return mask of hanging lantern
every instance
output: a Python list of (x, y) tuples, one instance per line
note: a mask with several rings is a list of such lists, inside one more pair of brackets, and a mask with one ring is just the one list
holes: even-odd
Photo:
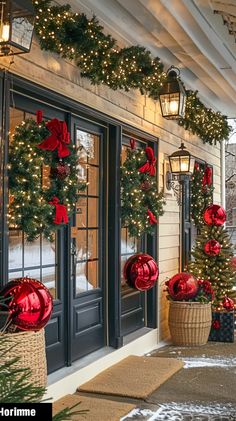
[(195, 158), (187, 151), (185, 146), (183, 142), (182, 141), (181, 145), (178, 150), (171, 155), (170, 154), (169, 158), (171, 173), (175, 175), (190, 175), (193, 173), (194, 169)]
[(34, 25), (34, 9), (31, 0), (7, 0), (5, 1), (0, 1), (0, 10), (1, 14), (0, 23), (0, 56), (5, 56), (9, 55), (26, 53), (30, 51), (32, 41)]
[(176, 120), (177, 119), (184, 118), (185, 113), (186, 101), (186, 93), (183, 85), (179, 77), (179, 69), (175, 68), (176, 67), (171, 67), (167, 72), (167, 79), (164, 83), (160, 92), (159, 97), (160, 105), (163, 118), (170, 119)]

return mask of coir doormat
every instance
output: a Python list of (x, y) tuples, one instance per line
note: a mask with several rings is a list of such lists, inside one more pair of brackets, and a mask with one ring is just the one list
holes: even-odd
[(183, 362), (173, 358), (140, 357), (136, 356), (129, 356), (120, 362), (107, 369), (88, 382), (80, 386), (77, 391), (81, 391), (100, 394), (123, 396), (141, 399), (145, 399), (149, 395), (174, 374), (183, 367)]
[(88, 410), (85, 414), (78, 414), (72, 416), (71, 420), (76, 421), (80, 421), (84, 420), (89, 421), (118, 421), (124, 416), (130, 412), (135, 406), (131, 404), (119, 402), (96, 398), (81, 396), (77, 394), (73, 395), (67, 395), (54, 403), (53, 404), (53, 416), (57, 413), (67, 407), (71, 407), (77, 403), (81, 402), (77, 407), (73, 408), (73, 412), (79, 410), (83, 411)]

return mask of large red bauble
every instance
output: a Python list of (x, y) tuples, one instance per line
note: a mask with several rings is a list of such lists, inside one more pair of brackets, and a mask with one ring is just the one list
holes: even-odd
[(12, 321), (19, 329), (37, 331), (44, 327), (48, 321), (50, 319), (53, 307), (53, 302), (52, 297), (47, 288), (39, 281), (29, 278), (18, 278), (8, 283), (1, 292), (0, 295), (9, 300), (8, 308), (10, 312)]
[(197, 279), (193, 277), (194, 276), (189, 273), (185, 272), (182, 272), (175, 275), (166, 283), (168, 287), (168, 291), (171, 298), (176, 301), (189, 300), (194, 298), (197, 294), (199, 289), (199, 285)]
[(215, 256), (219, 255), (219, 254), (221, 250), (221, 246), (219, 242), (215, 240), (210, 240), (206, 242), (204, 246), (204, 251), (207, 255), (211, 256)]
[(226, 213), (223, 207), (214, 204), (209, 206), (205, 209), (203, 216), (203, 218), (206, 224), (209, 225), (219, 226), (224, 224), (226, 220)]
[(234, 300), (232, 300), (232, 299), (228, 297), (224, 297), (223, 302), (223, 306), (227, 311), (231, 311), (234, 310)]
[(154, 286), (158, 278), (159, 272), (157, 264), (151, 256), (147, 254), (135, 254), (129, 258), (126, 262), (123, 272), (124, 277), (128, 285), (132, 288), (139, 289), (137, 290), (143, 291), (148, 290)]

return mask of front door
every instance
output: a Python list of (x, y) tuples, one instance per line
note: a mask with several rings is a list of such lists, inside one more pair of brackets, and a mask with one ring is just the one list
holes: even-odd
[(106, 218), (105, 205), (106, 191), (104, 173), (104, 159), (106, 136), (106, 128), (83, 119), (72, 117), (71, 125), (73, 142), (78, 149), (79, 159), (77, 165), (79, 182), (85, 183), (85, 190), (81, 191), (71, 229), (71, 295), (71, 357), (73, 361), (105, 345), (104, 291), (105, 287), (105, 222)]

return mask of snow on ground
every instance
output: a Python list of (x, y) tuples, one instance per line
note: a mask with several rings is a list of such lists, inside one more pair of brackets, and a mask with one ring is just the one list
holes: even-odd
[(123, 421), (134, 420), (159, 421), (163, 421), (161, 420), (170, 421), (236, 421), (236, 407), (230, 404), (225, 404), (211, 403), (207, 405), (203, 405), (192, 403), (177, 403), (173, 402), (171, 403), (161, 404), (155, 412), (149, 409), (142, 409), (136, 408), (132, 411), (125, 417), (120, 420)]
[(201, 356), (203, 357), (184, 357), (180, 359), (183, 360), (184, 364), (184, 368), (189, 368), (210, 367), (218, 367), (231, 368), (236, 366), (236, 358), (234, 357), (227, 357), (229, 358), (217, 356), (212, 358)]

